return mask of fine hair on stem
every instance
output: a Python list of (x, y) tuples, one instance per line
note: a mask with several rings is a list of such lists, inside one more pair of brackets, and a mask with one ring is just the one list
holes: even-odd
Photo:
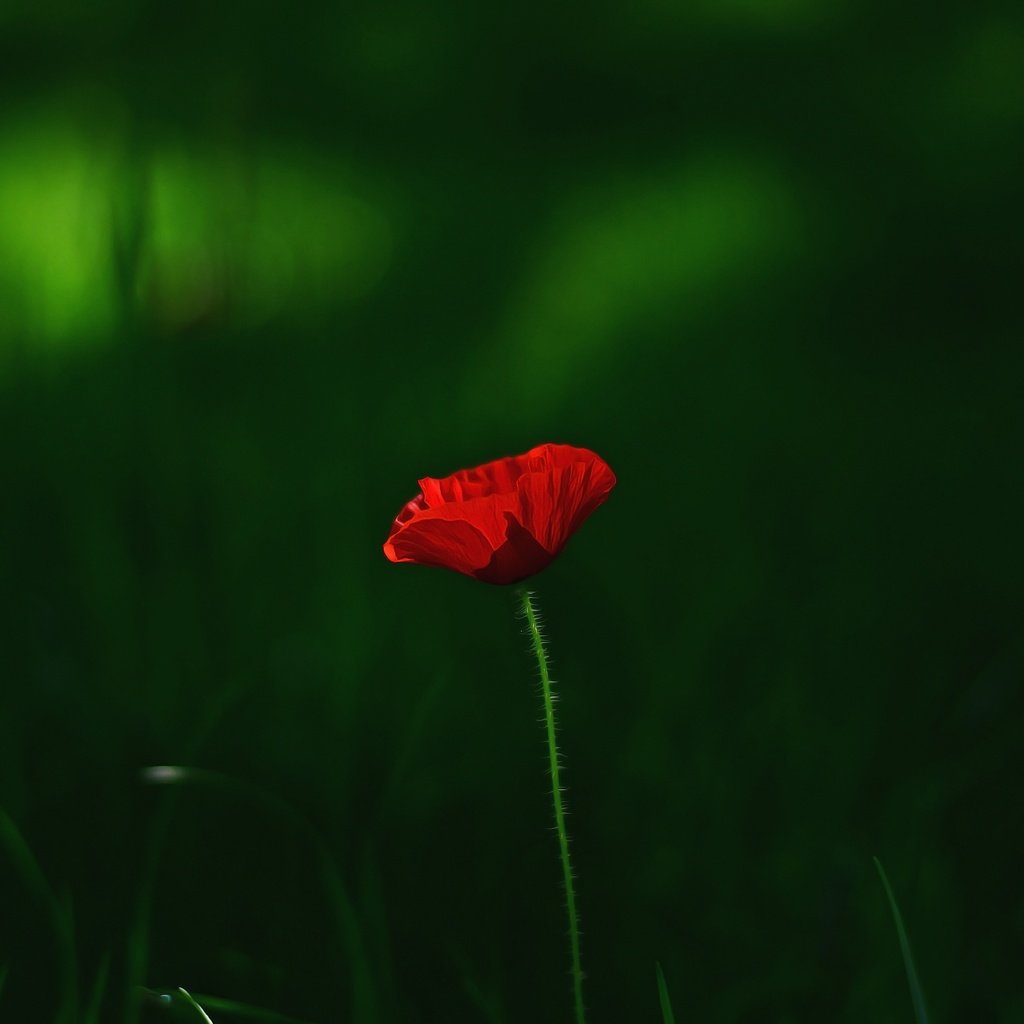
[(556, 732), (555, 701), (546, 649), (538, 612), (535, 595), (525, 588), (519, 590), (522, 614), (538, 665), (542, 694), (555, 824), (558, 839), (569, 928), (571, 967), (575, 1016), (575, 1024), (586, 1024), (582, 990), (583, 973), (581, 966), (579, 932), (575, 893), (563, 796), (565, 791), (561, 783), (561, 764)]

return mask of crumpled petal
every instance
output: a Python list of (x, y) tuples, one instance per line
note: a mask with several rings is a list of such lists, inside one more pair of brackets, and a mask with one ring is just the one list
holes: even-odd
[(511, 513), (507, 513), (507, 540), (494, 552), (488, 565), (472, 574), (476, 579), (493, 584), (504, 585), (518, 582), (541, 571), (551, 562), (554, 556), (537, 542), (535, 538), (519, 524)]
[(394, 563), (406, 562), (450, 568), (471, 576), (479, 569), (488, 565), (493, 556), (493, 547), (484, 534), (469, 522), (436, 518), (427, 519), (419, 518), (412, 520), (392, 534), (384, 546), (385, 555)]
[(573, 533), (607, 497), (617, 480), (605, 461), (591, 451), (566, 445), (542, 444), (521, 455), (503, 458), (441, 478), (426, 477), (419, 481), (422, 492), (405, 505), (396, 517), (383, 551), (391, 561), (442, 566), (494, 584), (514, 583), (540, 571), (559, 553)]
[(614, 475), (601, 459), (598, 463), (573, 461), (543, 472), (528, 473), (517, 481), (517, 494), (519, 501), (519, 520), (530, 534), (553, 555), (559, 553), (573, 533), (606, 498), (616, 482)]
[(443, 478), (426, 477), (418, 481), (426, 503), (428, 507), (436, 507), (445, 503), (462, 501), (499, 494), (511, 494), (514, 490), (516, 481), (527, 469), (527, 456), (513, 456), (504, 458), (470, 469), (461, 470)]

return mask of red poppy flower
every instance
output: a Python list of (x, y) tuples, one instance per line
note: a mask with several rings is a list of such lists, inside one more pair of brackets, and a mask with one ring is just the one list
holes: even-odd
[(395, 519), (383, 550), (389, 560), (445, 567), (492, 584), (511, 584), (541, 571), (558, 555), (572, 534), (607, 497), (617, 480), (606, 462), (589, 449), (545, 443), (521, 455), (501, 459), (439, 479), (427, 477), (418, 481), (422, 492), (405, 505)]

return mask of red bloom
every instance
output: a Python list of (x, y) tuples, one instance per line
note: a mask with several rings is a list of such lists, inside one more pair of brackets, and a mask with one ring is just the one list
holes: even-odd
[(522, 455), (501, 459), (439, 479), (427, 477), (418, 481), (422, 492), (405, 505), (395, 519), (383, 550), (389, 560), (445, 567), (492, 584), (511, 584), (541, 571), (555, 558), (582, 523), (606, 499), (617, 479), (605, 461), (588, 449), (545, 443)]

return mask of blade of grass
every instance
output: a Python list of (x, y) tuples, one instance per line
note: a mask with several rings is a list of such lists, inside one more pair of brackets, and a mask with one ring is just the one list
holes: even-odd
[(462, 980), (462, 988), (468, 998), (481, 1013), (487, 1024), (503, 1024), (504, 1016), (501, 1007), (501, 1000), (497, 993), (488, 991), (477, 981), (476, 973), (469, 957), (461, 947), (454, 943), (448, 943), (449, 958), (453, 963), (455, 970)]
[(377, 996), (361, 926), (352, 900), (326, 843), (312, 824), (292, 806), (274, 794), (248, 782), (220, 772), (172, 765), (147, 767), (143, 772), (143, 780), (151, 784), (177, 786), (183, 784), (196, 784), (235, 799), (240, 799), (289, 824), (304, 837), (317, 859), (321, 877), (352, 971), (353, 987), (349, 1017), (352, 1024), (367, 1024), (377, 1018)]
[(100, 1024), (100, 1013), (109, 975), (110, 957), (109, 951), (103, 957), (100, 963), (89, 1002), (82, 1020), (82, 1024)]
[(664, 1024), (675, 1024), (675, 1019), (670, 1000), (666, 983), (660, 962), (656, 962), (656, 971), (660, 1005)]
[(265, 1024), (312, 1024), (310, 1022), (291, 1017), (275, 1011), (235, 1001), (208, 995), (197, 994), (194, 998), (213, 1011), (244, 1019), (265, 1022)]
[(365, 949), (362, 957), (366, 965), (373, 964), (373, 976), (368, 976), (366, 984), (374, 983), (375, 987), (371, 992), (375, 1000), (372, 1008), (375, 1012), (370, 1021), (407, 1018), (411, 1012), (401, 1005), (399, 998), (398, 970), (394, 959), (391, 935), (392, 919), (388, 912), (384, 883), (379, 867), (373, 839), (371, 833), (364, 841), (357, 871), (357, 882), (354, 888), (359, 900), (357, 908)]
[(901, 914), (888, 878), (879, 859), (875, 856), (873, 860), (885, 890), (896, 928), (915, 1013), (918, 1024), (928, 1024), (928, 1016), (923, 994), (912, 955), (908, 937)]
[(499, 1024), (502, 1019), (500, 1012), (492, 1003), (491, 999), (487, 996), (472, 977), (464, 976), (462, 980), (462, 987), (468, 998), (481, 1013), (488, 1024)]
[[(139, 994), (146, 991), (143, 986), (148, 967), (151, 917), (162, 855), (177, 807), (178, 794), (173, 786), (160, 804), (148, 828), (143, 855), (140, 886), (137, 891), (130, 930), (125, 946), (125, 983), (123, 987), (123, 1024), (139, 1024), (141, 1009)], [(245, 694), (247, 680), (239, 678), (220, 689), (184, 747), (185, 760), (190, 760), (201, 751), (227, 714)]]
[(9, 857), (26, 888), (45, 909), (50, 921), (55, 940), (59, 981), (58, 985), (59, 1001), (55, 1021), (59, 1024), (69, 1024), (76, 1019), (78, 1007), (78, 982), (77, 953), (74, 943), (74, 929), (70, 912), (63, 906), (50, 887), (38, 862), (14, 821), (0, 807), (0, 846), (6, 846)]
[(431, 714), (439, 703), (439, 699), (451, 681), (446, 673), (438, 673), (421, 689), (411, 714), (408, 719), (408, 727), (381, 792), (376, 811), (376, 819), (382, 822), (393, 810), (395, 805), (402, 796), (402, 785), (415, 761), (418, 744), (427, 730)]
[(184, 1001), (198, 1013), (201, 1020), (206, 1024), (213, 1024), (211, 1018), (207, 1015), (205, 1011), (194, 998), (190, 995), (188, 991), (180, 986), (177, 991), (182, 997)]

